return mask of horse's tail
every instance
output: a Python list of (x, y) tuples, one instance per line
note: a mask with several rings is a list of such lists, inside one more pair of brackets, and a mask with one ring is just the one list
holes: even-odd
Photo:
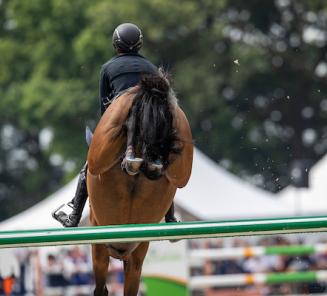
[(135, 146), (141, 155), (144, 161), (141, 171), (150, 179), (155, 179), (160, 178), (148, 169), (148, 163), (159, 161), (163, 164), (165, 170), (169, 164), (169, 155), (172, 153), (179, 154), (181, 151), (180, 141), (173, 123), (174, 117), (174, 111), (177, 101), (166, 74), (160, 70), (158, 74), (144, 75), (140, 82), (140, 87), (136, 95), (130, 112), (129, 119), (131, 123), (129, 127), (133, 129), (133, 134), (135, 141)]

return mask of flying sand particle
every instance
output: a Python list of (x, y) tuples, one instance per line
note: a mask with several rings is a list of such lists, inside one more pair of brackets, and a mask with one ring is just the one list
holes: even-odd
[(240, 66), (239, 60), (237, 59), (233, 61), (234, 63), (235, 64), (239, 66)]

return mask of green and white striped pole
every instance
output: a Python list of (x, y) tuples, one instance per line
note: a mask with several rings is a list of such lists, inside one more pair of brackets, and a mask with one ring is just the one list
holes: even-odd
[(111, 226), (49, 229), (22, 231), (4, 231), (0, 232), (0, 248), (62, 245), (87, 244), (117, 242), (134, 242), (177, 239), (188, 239), (217, 237), (248, 236), (272, 234), (282, 234), (299, 233), (322, 232), (327, 231), (327, 216), (321, 216), (319, 217), (298, 217), (248, 220), (217, 221), (209, 222), (192, 222), (161, 224), (146, 224)]
[(306, 282), (327, 282), (327, 271), (308, 271), (306, 272), (296, 272), (274, 273), (266, 273), (244, 274), (223, 275), (205, 276), (195, 276), (190, 278), (189, 283), (189, 287), (194, 290), (195, 289), (201, 289), (211, 287), (230, 287), (250, 285), (257, 284), (278, 284), (283, 283)]
[(277, 255), (298, 256), (303, 255), (322, 254), (327, 253), (327, 244), (316, 244), (314, 245), (300, 245), (272, 246), (264, 247), (260, 246), (256, 247), (225, 248), (205, 249), (197, 249), (189, 251), (189, 256), (192, 262), (198, 260), (202, 260), (206, 259), (210, 260), (214, 260), (241, 259), (251, 257), (257, 257), (265, 255)]

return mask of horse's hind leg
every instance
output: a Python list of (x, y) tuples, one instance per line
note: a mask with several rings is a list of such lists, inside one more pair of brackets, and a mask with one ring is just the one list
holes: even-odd
[(124, 286), (124, 296), (136, 296), (138, 293), (139, 286), (142, 268), (143, 262), (149, 246), (148, 242), (144, 243), (141, 243), (131, 255), (129, 260), (128, 261), (124, 261), (124, 273), (125, 277)]
[(93, 269), (95, 280), (95, 285), (94, 296), (106, 296), (108, 295), (108, 291), (106, 285), (106, 280), (108, 271), (109, 261), (109, 257), (107, 249), (105, 245), (101, 244), (95, 244), (97, 245), (92, 245), (92, 251)]

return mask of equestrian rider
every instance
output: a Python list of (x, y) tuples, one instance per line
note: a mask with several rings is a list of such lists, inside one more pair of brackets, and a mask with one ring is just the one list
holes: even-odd
[[(101, 69), (99, 88), (101, 116), (105, 112), (111, 102), (129, 88), (138, 84), (142, 74), (155, 74), (158, 70), (156, 66), (138, 53), (143, 43), (143, 38), (141, 30), (135, 25), (130, 23), (124, 23), (115, 28), (112, 38), (112, 42), (116, 52), (116, 55), (103, 65)], [(65, 227), (77, 227), (80, 221), (82, 214), (88, 195), (87, 193), (86, 178), (87, 165), (85, 165), (79, 175), (78, 183), (75, 195), (71, 202), (67, 204), (73, 209), (69, 215), (62, 210), (63, 205), (52, 213), (53, 217)], [(165, 222), (176, 222), (174, 215), (174, 205), (173, 202), (165, 217)]]

